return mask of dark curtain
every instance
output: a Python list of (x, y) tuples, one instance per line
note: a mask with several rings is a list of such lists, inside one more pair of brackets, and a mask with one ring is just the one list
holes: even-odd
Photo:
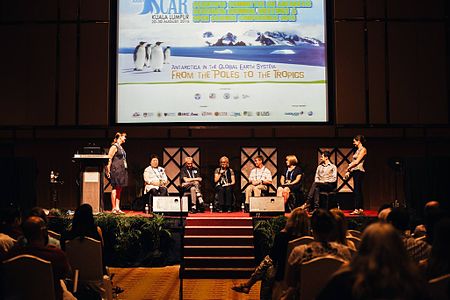
[(422, 158), (406, 158), (404, 161), (404, 185), (406, 201), (406, 205), (411, 212), (414, 218), (418, 219), (422, 219), (423, 215), (423, 208), (426, 202), (434, 200), (439, 201), (441, 205), (441, 207), (447, 210), (449, 209), (450, 193), (450, 157), (424, 157)]

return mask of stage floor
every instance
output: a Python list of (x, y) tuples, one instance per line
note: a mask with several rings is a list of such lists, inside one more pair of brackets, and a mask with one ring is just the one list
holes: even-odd
[[(194, 214), (190, 213), (183, 215), (186, 217), (195, 217), (216, 218), (233, 218), (254, 217), (250, 213), (238, 212), (222, 212), (224, 213), (206, 211), (202, 213), (196, 213)], [(351, 210), (343, 210), (345, 217), (350, 218), (359, 218), (361, 217), (376, 218), (378, 214), (376, 210), (365, 210), (363, 215), (350, 215)], [(153, 214), (146, 214), (142, 212), (134, 211), (124, 211), (126, 216), (144, 216), (151, 217)], [(166, 216), (177, 217), (173, 214), (169, 214)], [(260, 217), (266, 217), (263, 213)], [(289, 216), (289, 213), (286, 213), (285, 216)]]

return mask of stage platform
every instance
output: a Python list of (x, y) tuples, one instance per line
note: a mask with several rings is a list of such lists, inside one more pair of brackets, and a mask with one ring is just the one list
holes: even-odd
[[(269, 215), (261, 214), (257, 217), (258, 216), (253, 216), (249, 213), (241, 212), (222, 212), (224, 213), (206, 211), (205, 212), (192, 214), (193, 213), (183, 214), (183, 217), (191, 217), (196, 216), (194, 217), (216, 218), (220, 217), (221, 218), (238, 218), (249, 217), (260, 218), (275, 217), (273, 215)], [(377, 218), (378, 213), (374, 210), (365, 210), (363, 215), (349, 215), (353, 210), (343, 210), (345, 217), (352, 219), (357, 219), (362, 217), (371, 218)], [(134, 216), (153, 217), (152, 213), (146, 214), (144, 212), (132, 211), (124, 211), (126, 216)], [(180, 218), (176, 213), (171, 213), (169, 214), (162, 214), (168, 218)], [(285, 213), (285, 216), (288, 217), (290, 213)], [(106, 210), (105, 213), (109, 213)], [(281, 215), (274, 215), (279, 216)]]

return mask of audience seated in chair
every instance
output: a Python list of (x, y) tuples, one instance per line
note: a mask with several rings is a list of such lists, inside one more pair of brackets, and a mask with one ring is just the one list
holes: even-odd
[(272, 184), (272, 176), (270, 170), (264, 166), (263, 161), (263, 157), (259, 155), (255, 157), (254, 162), (256, 167), (251, 170), (249, 177), (249, 184), (245, 190), (245, 210), (248, 212), (250, 198), (252, 194), (256, 197), (259, 197), (263, 191), (267, 191), (270, 184)]
[(68, 278), (70, 274), (70, 268), (69, 263), (65, 254), (63, 251), (53, 246), (47, 245), (48, 241), (48, 236), (46, 224), (40, 217), (34, 216), (30, 216), (23, 222), (22, 226), (24, 235), (28, 243), (23, 247), (12, 250), (6, 255), (5, 259), (13, 258), (13, 257), (24, 254), (29, 254), (50, 262), (52, 267), (56, 299), (62, 299), (62, 289), (60, 283), (60, 279)]
[(450, 273), (450, 241), (449, 237), (450, 227), (450, 218), (444, 218), (437, 223), (434, 232), (434, 238), (432, 246), (431, 253), (429, 258), (420, 262), (421, 269), (425, 275), (426, 279), (430, 280)]
[(65, 250), (65, 244), (67, 240), (71, 240), (79, 237), (83, 238), (85, 237), (89, 237), (94, 239), (100, 241), (103, 247), (103, 237), (101, 228), (95, 224), (92, 206), (86, 203), (79, 206), (76, 210), (72, 220), (72, 225), (70, 230), (62, 234), (60, 242), (61, 245), (61, 249)]
[(288, 259), (287, 277), (285, 279), (288, 287), (281, 299), (293, 299), (297, 293), (297, 288), (301, 280), (300, 275), (300, 268), (302, 263), (309, 261), (314, 258), (328, 255), (332, 255), (345, 261), (350, 261), (352, 256), (347, 246), (332, 241), (335, 235), (336, 227), (336, 221), (329, 211), (322, 209), (318, 209), (313, 214), (311, 218), (311, 224), (314, 241), (308, 244), (295, 247), (292, 251)]
[(306, 236), (310, 234), (308, 214), (302, 208), (295, 208), (292, 212), (288, 219), (284, 228), (275, 237), (273, 246), (269, 255), (268, 254), (255, 270), (249, 279), (245, 283), (238, 286), (234, 286), (232, 289), (239, 292), (248, 294), (251, 288), (258, 280), (262, 280), (260, 295), (260, 299), (272, 299), (272, 288), (275, 283), (283, 280), (285, 269), (284, 271), (285, 266), (288, 243), (292, 240), (302, 236)]
[(231, 169), (229, 165), (229, 160), (227, 156), (222, 156), (219, 161), (220, 167), (215, 169), (214, 174), (214, 181), (216, 197), (218, 202), (218, 211), (226, 211), (231, 212), (233, 208), (233, 188), (235, 184), (235, 175), (233, 169)]
[[(47, 227), (48, 224), (48, 220), (47, 215), (42, 207), (35, 207), (31, 209), (30, 216), (37, 216), (41, 218), (45, 223)], [(56, 246), (54, 247), (60, 248), (60, 243), (59, 239), (54, 238), (48, 231), (49, 236), (48, 237), (48, 244), (51, 245)]]
[(347, 224), (346, 219), (344, 214), (340, 209), (334, 208), (330, 210), (330, 211), (334, 218), (335, 218), (336, 224), (335, 237), (331, 240), (333, 240), (348, 247), (350, 249), (354, 251), (356, 251), (356, 247), (353, 241), (347, 238), (348, 235), (347, 230)]
[(431, 246), (426, 242), (414, 239), (409, 233), (409, 222), (410, 220), (408, 212), (405, 208), (398, 207), (392, 209), (387, 218), (387, 222), (397, 229), (403, 241), (406, 248), (407, 253), (411, 256), (412, 259), (418, 263), (422, 260), (426, 259), (430, 256), (431, 250)]
[(193, 157), (186, 157), (184, 166), (182, 167), (180, 172), (181, 184), (181, 193), (183, 196), (186, 192), (190, 195), (191, 203), (191, 212), (193, 213), (197, 212), (197, 201), (199, 205), (198, 210), (202, 212), (204, 211), (204, 203), (201, 191), (201, 186), (202, 178), (200, 172), (198, 168), (194, 166)]
[(325, 151), (321, 156), (321, 162), (318, 166), (316, 170), (314, 182), (311, 187), (308, 194), (306, 202), (303, 207), (311, 210), (318, 209), (320, 205), (320, 192), (328, 192), (332, 191), (336, 189), (337, 179), (337, 169), (335, 165), (331, 163), (329, 159), (330, 155), (330, 151)]
[(368, 227), (363, 234), (360, 248), (348, 267), (344, 268), (336, 274), (331, 279), (321, 292), (316, 299), (320, 300), (337, 299), (410, 299), (412, 300), (427, 299), (425, 282), (421, 277), (417, 267), (407, 253), (398, 231), (389, 224), (383, 223), (374, 223)]
[(298, 195), (301, 191), (301, 183), (303, 172), (298, 165), (298, 161), (296, 155), (287, 155), (286, 158), (286, 169), (284, 169), (282, 174), (280, 178), (280, 185), (277, 190), (277, 197), (283, 197), (285, 205), (287, 211), (291, 211), (296, 206), (298, 199), (293, 195)]

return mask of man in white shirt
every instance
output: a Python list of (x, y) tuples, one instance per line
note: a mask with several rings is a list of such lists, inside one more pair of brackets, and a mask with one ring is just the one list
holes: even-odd
[(272, 176), (270, 170), (265, 167), (263, 163), (263, 157), (259, 155), (255, 157), (254, 162), (256, 167), (251, 170), (249, 177), (249, 184), (245, 190), (245, 208), (247, 212), (248, 210), (250, 197), (254, 194), (255, 198), (261, 196), (261, 192), (268, 190), (268, 185), (272, 184)]
[(150, 166), (145, 169), (143, 174), (145, 185), (144, 191), (144, 195), (149, 193), (148, 197), (149, 205), (152, 206), (152, 200), (153, 196), (168, 196), (168, 191), (166, 186), (168, 182), (168, 178), (163, 167), (158, 166), (160, 161), (156, 155), (151, 156)]
[(302, 207), (305, 209), (308, 208), (319, 209), (320, 192), (325, 191), (325, 192), (334, 190), (336, 188), (337, 180), (337, 169), (335, 165), (331, 163), (329, 159), (330, 155), (330, 151), (324, 151), (321, 157), (321, 162), (316, 169), (315, 180), (310, 189), (305, 203)]

